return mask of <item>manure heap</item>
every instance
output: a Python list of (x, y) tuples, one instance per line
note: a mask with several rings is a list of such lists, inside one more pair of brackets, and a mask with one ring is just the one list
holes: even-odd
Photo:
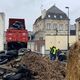
[(67, 74), (67, 80), (80, 80), (80, 42), (77, 42), (70, 48), (68, 62), (67, 72), (68, 76)]
[(21, 64), (25, 64), (28, 68), (29, 69), (35, 74), (34, 77), (35, 80), (65, 80), (66, 74), (66, 63), (62, 63), (58, 61), (53, 61), (49, 60), (49, 58), (45, 56), (46, 57), (41, 57), (43, 56), (37, 53), (31, 52), (27, 53), (23, 56), (23, 57), (20, 63)]

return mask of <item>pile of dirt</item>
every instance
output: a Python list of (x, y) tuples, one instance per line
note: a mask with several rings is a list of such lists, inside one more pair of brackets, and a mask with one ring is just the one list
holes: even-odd
[(66, 63), (62, 63), (58, 61), (50, 61), (48, 57), (43, 57), (39, 54), (31, 52), (27, 53), (26, 53), (25, 57), (24, 55), (20, 63), (21, 64), (25, 64), (28, 68), (29, 69), (34, 73), (34, 76), (35, 80), (65, 80), (66, 74)]
[(80, 80), (80, 42), (76, 42), (70, 49), (69, 54), (68, 64), (67, 68), (67, 72), (68, 76), (67, 74), (67, 80)]

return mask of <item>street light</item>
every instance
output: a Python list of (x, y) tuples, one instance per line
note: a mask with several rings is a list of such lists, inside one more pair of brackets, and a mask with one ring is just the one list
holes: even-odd
[(69, 7), (65, 7), (67, 10), (68, 8), (68, 26), (67, 31), (68, 29), (67, 34), (67, 45), (68, 43), (67, 48), (69, 51)]

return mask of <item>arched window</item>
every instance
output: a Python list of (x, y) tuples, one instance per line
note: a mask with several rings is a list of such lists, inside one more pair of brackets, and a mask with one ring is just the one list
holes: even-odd
[(48, 19), (49, 18), (52, 16), (48, 15)]
[(64, 16), (60, 15), (60, 19), (64, 18), (62, 17)]
[(53, 30), (57, 29), (57, 24), (55, 22), (53, 25)]
[(59, 24), (59, 29), (57, 29), (61, 31), (64, 30), (63, 24)]
[(54, 18), (56, 18), (56, 15), (54, 15)]
[(47, 23), (47, 29), (51, 29), (51, 23)]

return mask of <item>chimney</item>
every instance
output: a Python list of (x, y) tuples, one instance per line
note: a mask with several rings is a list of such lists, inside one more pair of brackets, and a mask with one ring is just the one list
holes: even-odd
[(44, 19), (46, 15), (46, 9), (43, 9), (41, 12), (42, 16), (41, 14), (42, 19)]

